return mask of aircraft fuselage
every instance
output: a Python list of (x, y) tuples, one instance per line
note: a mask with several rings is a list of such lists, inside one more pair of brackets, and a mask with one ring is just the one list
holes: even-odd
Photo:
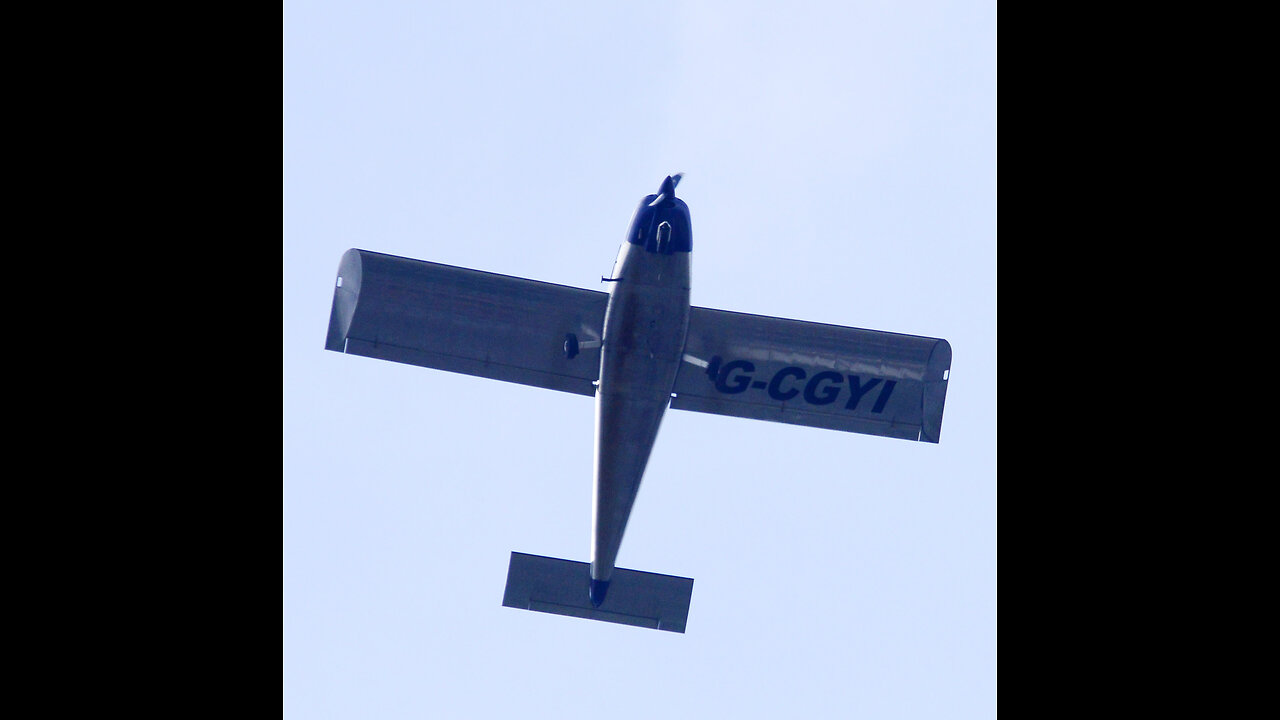
[(642, 199), (616, 260), (604, 324), (600, 374), (596, 395), (591, 565), (591, 597), (596, 606), (603, 600), (633, 504), (679, 369), (690, 314), (691, 230), (687, 205), (673, 195), (675, 182), (669, 176), (658, 193)]

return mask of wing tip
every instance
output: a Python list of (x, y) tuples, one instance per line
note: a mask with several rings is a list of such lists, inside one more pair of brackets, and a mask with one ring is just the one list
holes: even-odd
[(340, 261), (336, 277), (329, 325), (326, 338), (325, 349), (337, 352), (345, 352), (347, 335), (354, 315), (362, 281), (362, 256), (364, 251), (352, 247), (344, 253)]
[(940, 440), (940, 434), (952, 356), (951, 344), (945, 339), (937, 339), (931, 351), (926, 366), (923, 396), (922, 419), (920, 440), (937, 444)]

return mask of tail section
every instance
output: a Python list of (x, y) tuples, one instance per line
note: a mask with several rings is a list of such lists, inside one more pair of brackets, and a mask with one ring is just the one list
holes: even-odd
[(591, 581), (589, 563), (512, 552), (503, 602), (503, 606), (684, 633), (691, 599), (693, 579), (617, 568), (609, 581)]
[(607, 580), (600, 580), (590, 579), (589, 598), (594, 607), (599, 608), (603, 602), (607, 592), (610, 582)]

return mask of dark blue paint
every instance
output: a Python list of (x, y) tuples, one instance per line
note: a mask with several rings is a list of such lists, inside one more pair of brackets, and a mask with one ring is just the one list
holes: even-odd
[(863, 397), (879, 385), (880, 390), (869, 412), (878, 414), (884, 412), (897, 381), (871, 377), (865, 380), (859, 375), (847, 375), (834, 371), (821, 371), (808, 378), (807, 370), (791, 365), (780, 369), (768, 381), (752, 378), (756, 368), (753, 362), (745, 360), (724, 361), (720, 356), (712, 356), (705, 371), (717, 392), (731, 395), (743, 393), (749, 389), (764, 390), (773, 401), (787, 402), (799, 397), (808, 405), (823, 406), (834, 404), (844, 391), (844, 380), (848, 378), (849, 394), (843, 409), (852, 411), (857, 409)]
[(884, 385), (878, 398), (872, 409), (872, 413), (882, 413), (894, 386), (896, 385), (896, 381), (892, 380), (887, 380)]
[(609, 581), (604, 581), (592, 579), (590, 582), (589, 595), (590, 600), (593, 606), (597, 608), (603, 603), (609, 587)]
[(669, 176), (663, 181), (658, 194), (646, 195), (640, 202), (633, 216), (627, 238), (630, 244), (644, 245), (645, 251), (667, 255), (677, 252), (692, 252), (692, 239), (690, 213), (685, 202), (675, 196), (675, 181)]
[(787, 401), (793, 398), (800, 393), (799, 389), (791, 387), (785, 391), (781, 391), (781, 385), (783, 381), (789, 377), (794, 377), (797, 381), (802, 380), (806, 377), (807, 373), (802, 369), (797, 367), (785, 367), (776, 373), (768, 386), (768, 393), (771, 398), (780, 401)]
[(754, 372), (755, 368), (753, 363), (743, 360), (737, 360), (725, 364), (718, 373), (714, 382), (716, 388), (720, 393), (735, 394), (745, 391), (752, 381), (750, 375), (744, 374), (734, 376), (732, 385), (727, 382), (729, 375), (738, 369), (747, 373)]
[[(815, 405), (827, 405), (833, 403), (840, 392), (839, 384), (843, 383), (844, 377), (841, 373), (833, 371), (826, 371), (815, 374), (805, 387), (804, 394), (804, 399), (807, 403)], [(818, 386), (824, 382), (829, 383), (822, 387), (820, 396)]]
[(849, 376), (851, 391), (851, 395), (845, 406), (845, 410), (854, 410), (863, 396), (873, 388), (876, 384), (880, 383), (880, 378), (873, 378), (864, 385), (860, 385), (859, 380), (859, 376)]

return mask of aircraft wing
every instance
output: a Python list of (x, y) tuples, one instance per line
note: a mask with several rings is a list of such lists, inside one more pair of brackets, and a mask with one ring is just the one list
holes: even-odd
[(682, 409), (938, 443), (951, 357), (950, 345), (945, 340), (724, 311), (692, 306), (684, 355), (676, 378), (670, 408)]
[(592, 396), (600, 365), (598, 351), (585, 352), (571, 361), (564, 354), (565, 335), (571, 332), (583, 340), (600, 339), (609, 294), (366, 251), (351, 248), (340, 262), (325, 349)]

